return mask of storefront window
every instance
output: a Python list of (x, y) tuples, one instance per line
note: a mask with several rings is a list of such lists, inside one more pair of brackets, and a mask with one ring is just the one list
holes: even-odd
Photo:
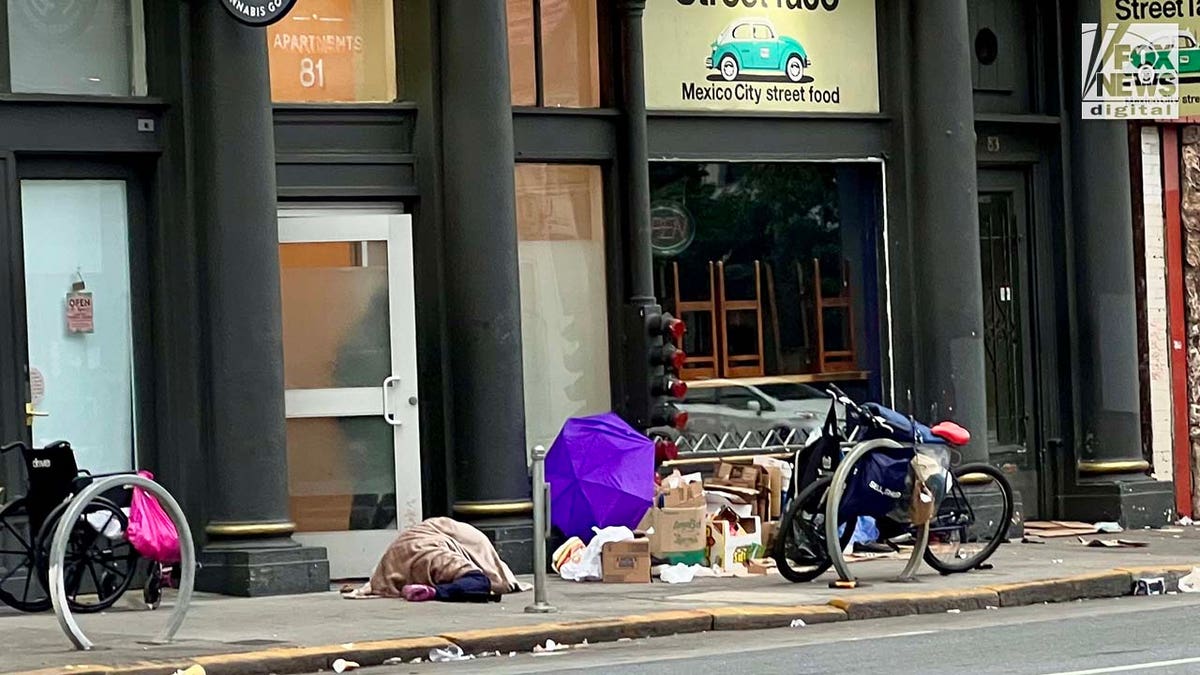
[(507, 0), (510, 73), (513, 106), (528, 106), (592, 108), (600, 106), (598, 20), (596, 0)]
[(566, 418), (611, 410), (609, 370), (602, 173), (598, 166), (517, 164), (516, 173), (526, 428), (528, 443), (550, 445)]
[[(652, 220), (658, 302), (687, 321), (685, 378), (697, 384), (688, 397), (714, 396), (732, 407), (742, 409), (750, 396), (763, 397), (751, 410), (768, 412), (786, 399), (821, 398), (821, 382), (848, 382), (868, 394), (879, 387), (879, 273), (876, 258), (879, 237), (881, 182), (878, 164), (789, 163), (658, 163), (650, 165), (653, 193)], [(699, 381), (719, 378), (752, 385), (712, 391)]]
[(392, 3), (375, 0), (300, 0), (285, 19), (269, 27), (267, 31), (272, 97), (275, 102), (388, 102), (396, 99), (395, 47)]
[(46, 2), (31, 0), (7, 2), (9, 60), (12, 92), (122, 96), (145, 95), (143, 53), (141, 33), (141, 4), (139, 0), (93, 0), (89, 2)]

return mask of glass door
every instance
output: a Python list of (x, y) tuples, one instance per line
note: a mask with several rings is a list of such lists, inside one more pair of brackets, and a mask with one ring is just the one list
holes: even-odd
[(300, 215), (283, 212), (279, 220), (290, 506), (300, 542), (328, 548), (333, 578), (368, 577), (399, 529), (418, 523), (422, 516), (411, 217), (407, 215), (333, 212)]
[(28, 179), (20, 181), (27, 352), (28, 403), (25, 410), (33, 444), (39, 448), (57, 440), (68, 440), (74, 448), (79, 466), (95, 473), (123, 471), (133, 468), (135, 445), (134, 348), (134, 293), (131, 281), (129, 206), (125, 180), (62, 180)]

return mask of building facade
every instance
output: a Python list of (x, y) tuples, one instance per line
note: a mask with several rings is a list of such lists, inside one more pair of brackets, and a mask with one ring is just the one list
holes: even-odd
[[(148, 467), (181, 501), (203, 546), (202, 588), (244, 594), (325, 589), (328, 578), (365, 574), (397, 529), (427, 516), (452, 515), (483, 527), (518, 568), (531, 564), (526, 447), (550, 442), (564, 418), (624, 407), (630, 385), (624, 308), (657, 303), (689, 321), (685, 370), (699, 405), (723, 406), (761, 418), (770, 399), (749, 404), (746, 387), (770, 397), (790, 386), (835, 382), (926, 418), (952, 418), (975, 432), (962, 457), (1003, 466), (1021, 494), (1023, 515), (1160, 524), (1172, 517), (1172, 484), (1155, 480), (1143, 455), (1128, 137), (1123, 123), (1079, 120), (1079, 24), (1099, 16), (1098, 2), (799, 0), (299, 0), (284, 20), (262, 29), (236, 22), (220, 1), (82, 1), (52, 8), (8, 0), (0, 69), (0, 309), (0, 439), (72, 440), (82, 466), (101, 471)], [(0, 480), (11, 496), (23, 490), (21, 466), (7, 459)]]

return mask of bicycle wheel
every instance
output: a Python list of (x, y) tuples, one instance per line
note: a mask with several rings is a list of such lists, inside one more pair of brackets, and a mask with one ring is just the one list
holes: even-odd
[[(805, 487), (791, 502), (781, 521), (780, 528), (771, 553), (782, 576), (795, 583), (809, 582), (823, 574), (832, 564), (828, 554), (824, 524), (825, 520), (824, 506), (831, 478), (825, 477)], [(844, 525), (839, 541), (843, 548), (848, 544), (855, 530), (855, 521)]]
[(1007, 538), (1007, 532), (1014, 512), (1013, 491), (1008, 481), (998, 469), (985, 463), (961, 465), (953, 470), (954, 480), (949, 493), (945, 496), (936, 516), (930, 524), (930, 539), (923, 558), (933, 568), (943, 574), (966, 572), (977, 567), (987, 560)]
[(51, 608), (51, 600), (37, 569), (38, 558), (35, 546), (34, 534), (30, 529), (28, 507), (24, 498), (19, 498), (0, 509), (0, 602), (24, 612), (42, 612)]
[[(72, 527), (64, 559), (63, 579), (69, 608), (75, 613), (95, 613), (111, 607), (129, 587), (135, 572), (139, 556), (125, 537), (128, 526), (128, 518), (117, 504), (103, 498), (97, 498), (86, 506), (81, 517)], [(48, 577), (50, 545), (59, 521), (69, 502), (55, 509), (43, 525), (38, 536), (38, 551), (41, 562), (37, 567), (44, 584), (49, 587)]]

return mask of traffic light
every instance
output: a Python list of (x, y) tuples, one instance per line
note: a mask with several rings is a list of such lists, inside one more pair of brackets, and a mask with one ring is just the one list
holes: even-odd
[(686, 330), (685, 322), (655, 308), (645, 313), (645, 325), (649, 346), (650, 389), (651, 401), (650, 427), (664, 426), (682, 430), (687, 425), (687, 413), (678, 409), (670, 399), (681, 399), (687, 394), (687, 386), (680, 375), (687, 356), (680, 347)]
[(672, 403), (686, 395), (687, 387), (679, 375), (687, 357), (681, 349), (681, 342), (686, 329), (684, 322), (662, 311), (661, 307), (631, 305), (626, 307), (624, 327), (624, 417), (631, 426), (649, 434), (652, 429), (666, 427), (681, 431), (687, 423), (687, 414)]

